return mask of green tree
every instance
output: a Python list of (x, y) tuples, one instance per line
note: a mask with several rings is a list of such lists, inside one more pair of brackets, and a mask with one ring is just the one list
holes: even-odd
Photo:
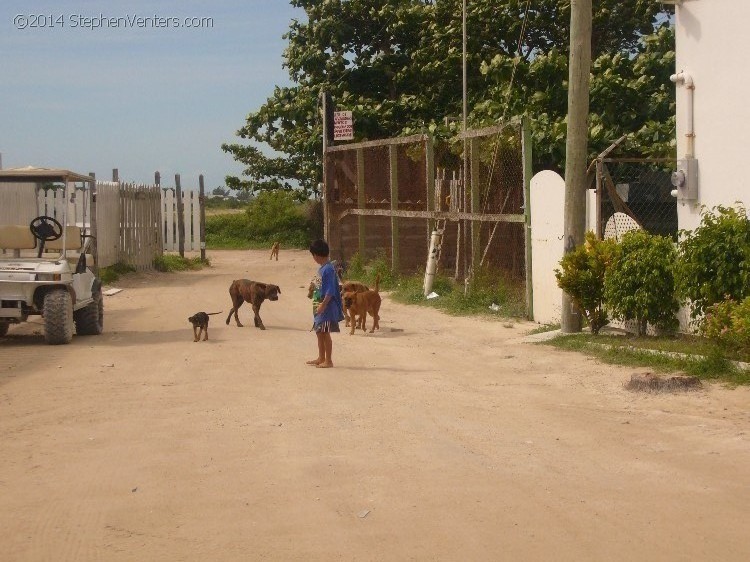
[[(322, 127), (318, 102), (321, 91), (330, 92), (339, 108), (353, 110), (357, 140), (380, 138), (428, 130), (441, 137), (455, 133), (459, 126), (455, 121), (445, 125), (445, 118), (462, 115), (462, 47), (461, 0), (290, 0), (305, 16), (290, 23), (284, 60), (294, 86), (277, 88), (261, 107), (250, 113), (237, 135), (250, 143), (223, 144), (222, 148), (245, 166), (242, 177), (227, 177), (227, 186), (236, 189), (300, 189), (307, 194), (314, 193), (321, 178)], [(523, 113), (533, 117), (535, 168), (563, 169), (565, 128), (569, 13), (570, 0), (535, 0), (527, 4), (525, 0), (473, 0), (468, 3), (468, 90), (471, 125), (482, 125)], [(654, 154), (673, 154), (674, 89), (667, 78), (674, 68), (673, 35), (661, 4), (647, 0), (598, 0), (594, 12), (591, 141), (592, 156), (624, 132), (635, 133), (632, 142)], [(523, 44), (517, 53), (525, 13), (526, 24)], [(264, 143), (277, 154), (268, 156), (258, 146)]]

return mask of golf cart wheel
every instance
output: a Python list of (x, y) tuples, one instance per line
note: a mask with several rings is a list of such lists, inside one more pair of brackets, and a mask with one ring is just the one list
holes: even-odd
[(103, 303), (101, 287), (97, 287), (92, 294), (93, 302), (74, 313), (74, 318), (77, 335), (100, 335), (103, 331)]
[(5, 322), (0, 322), (0, 337), (2, 337), (6, 335), (8, 331), (9, 325), (9, 323)]
[(73, 319), (72, 298), (66, 289), (56, 289), (47, 293), (44, 298), (43, 307), (43, 313), (45, 329), (45, 341), (49, 344), (53, 345), (66, 344), (72, 340), (73, 332)]

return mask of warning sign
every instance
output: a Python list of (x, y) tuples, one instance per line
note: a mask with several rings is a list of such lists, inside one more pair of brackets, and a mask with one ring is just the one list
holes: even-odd
[(336, 111), (334, 114), (334, 141), (354, 140), (353, 121), (352, 111)]

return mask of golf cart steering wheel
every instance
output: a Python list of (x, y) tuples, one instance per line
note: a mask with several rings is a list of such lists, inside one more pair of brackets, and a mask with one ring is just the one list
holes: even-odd
[(49, 216), (38, 216), (31, 221), (30, 225), (30, 229), (35, 238), (43, 242), (57, 240), (63, 235), (63, 229), (61, 223), (54, 218)]

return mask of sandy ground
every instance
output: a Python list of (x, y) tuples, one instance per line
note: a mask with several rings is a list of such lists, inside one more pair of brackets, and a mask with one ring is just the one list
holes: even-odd
[[(303, 363), (317, 354), (305, 286), (316, 267), (307, 252), (282, 250), (280, 262), (269, 262), (266, 252), (211, 252), (213, 267), (199, 272), (134, 275), (116, 285), (125, 291), (106, 299), (106, 334), (75, 338), (69, 346), (45, 346), (38, 322), (13, 328), (0, 342), (0, 558), (5, 561), (262, 560), (750, 560), (750, 389), (712, 385), (699, 392), (675, 395), (632, 394), (621, 386), (635, 370), (604, 365), (590, 358), (518, 341), (532, 324), (450, 317), (429, 309), (398, 305), (384, 297), (380, 334), (334, 334), (334, 369), (313, 369)], [(282, 299), (262, 305), (267, 332), (254, 329), (249, 307), (240, 309), (245, 328), (223, 324), (230, 305), (227, 290), (232, 279), (241, 277), (278, 283)], [(213, 313), (209, 342), (194, 343), (187, 316), (201, 310)]]

